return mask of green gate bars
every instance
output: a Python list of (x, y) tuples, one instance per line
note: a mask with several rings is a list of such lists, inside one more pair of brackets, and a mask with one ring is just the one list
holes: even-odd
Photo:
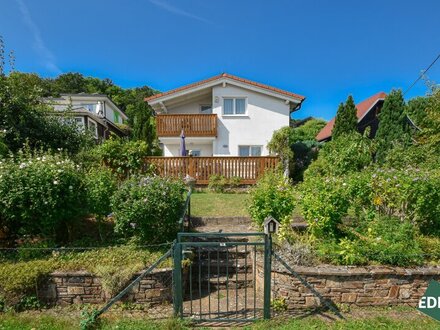
[[(270, 318), (270, 290), (271, 242), (267, 234), (261, 233), (220, 233), (179, 233), (173, 250), (174, 262), (174, 315), (183, 318), (190, 318), (195, 321), (213, 321), (217, 322), (228, 321), (239, 322)], [(257, 250), (264, 250), (264, 269), (257, 269)]]

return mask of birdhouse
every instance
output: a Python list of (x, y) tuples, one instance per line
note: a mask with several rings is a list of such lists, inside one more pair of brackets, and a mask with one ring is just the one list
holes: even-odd
[(271, 216), (267, 216), (263, 223), (264, 229), (265, 234), (269, 234), (270, 235), (275, 233), (278, 231), (280, 224), (278, 221)]

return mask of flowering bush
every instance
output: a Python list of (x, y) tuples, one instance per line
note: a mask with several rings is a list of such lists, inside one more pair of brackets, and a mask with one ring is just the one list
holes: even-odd
[(440, 172), (436, 170), (428, 170), (409, 167), (403, 169), (376, 169), (362, 174), (352, 178), (351, 185), (354, 187), (358, 185), (357, 192), (354, 188), (351, 195), (355, 197), (353, 205), (357, 210), (361, 209), (379, 213), (380, 215), (397, 217), (402, 220), (410, 222), (420, 229), (422, 233), (429, 234), (440, 231)]
[(143, 177), (141, 178), (133, 178), (125, 182), (112, 198), (112, 204), (115, 220), (115, 228), (116, 232), (128, 238), (134, 236), (140, 238), (149, 243), (154, 242), (162, 242), (174, 239), (178, 230), (178, 221), (181, 214), (184, 201), (184, 195), (185, 187), (182, 181), (178, 181), (170, 178), (152, 177)]
[(315, 243), (323, 260), (338, 264), (349, 265), (384, 264), (402, 266), (409, 266), (420, 265), (423, 261), (423, 252), (418, 241), (416, 236), (417, 232), (416, 228), (407, 221), (402, 221), (396, 217), (376, 216), (374, 219), (365, 221), (360, 227), (348, 230), (345, 237), (341, 238), (340, 240), (328, 239)]
[(82, 176), (78, 165), (61, 155), (43, 154), (30, 154), (26, 152), (19, 152), (16, 158), (10, 158), (2, 160), (0, 166), (0, 227), (5, 227), (8, 234), (12, 236), (28, 234), (37, 235), (53, 238), (57, 238), (57, 234), (64, 234), (74, 219), (85, 212), (83, 201), (85, 191), (82, 181)]
[(251, 197), (250, 199), (249, 212), (253, 220), (260, 226), (261, 226), (267, 216), (271, 216), (280, 221), (288, 216), (292, 216), (292, 213), (295, 207), (295, 195), (290, 181), (277, 172), (266, 172), (264, 176), (260, 179), (250, 193)]

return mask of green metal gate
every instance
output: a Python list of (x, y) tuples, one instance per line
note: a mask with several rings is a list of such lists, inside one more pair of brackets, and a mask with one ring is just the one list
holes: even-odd
[[(179, 233), (178, 238), (174, 246), (174, 311), (176, 316), (183, 318), (190, 318), (195, 321), (204, 321), (219, 322), (226, 321), (231, 322), (251, 321), (270, 318), (271, 250), (271, 241), (269, 236), (263, 233)], [(262, 255), (256, 251), (264, 251), (264, 269), (257, 269), (257, 257)]]

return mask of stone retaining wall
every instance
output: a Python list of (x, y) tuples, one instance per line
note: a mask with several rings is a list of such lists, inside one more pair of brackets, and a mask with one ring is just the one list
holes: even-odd
[[(432, 267), (409, 269), (395, 267), (326, 267), (322, 266), (314, 267), (301, 267), (297, 266), (292, 268), (322, 295), (335, 303), (353, 304), (359, 306), (374, 306), (405, 305), (416, 306), (419, 300), (423, 295), (428, 285), (431, 280), (440, 280), (440, 268)], [(283, 269), (281, 264), (279, 269), (272, 271), (272, 298), (284, 297), (290, 308), (307, 307), (315, 307), (320, 305), (320, 300), (295, 277)], [(262, 263), (258, 262), (257, 271), (258, 285), (262, 287), (263, 280)]]
[[(55, 272), (51, 274), (38, 285), (38, 298), (47, 303), (62, 305), (87, 303), (91, 304), (98, 303), (103, 303), (107, 301), (111, 298), (106, 294), (102, 288), (100, 278), (92, 274), (85, 272), (74, 272), (70, 273), (60, 272)], [(164, 269), (158, 269), (143, 278), (123, 299), (123, 301), (142, 303), (158, 304), (172, 301), (172, 268), (166, 268)], [(137, 273), (133, 277), (134, 280), (140, 273)]]

